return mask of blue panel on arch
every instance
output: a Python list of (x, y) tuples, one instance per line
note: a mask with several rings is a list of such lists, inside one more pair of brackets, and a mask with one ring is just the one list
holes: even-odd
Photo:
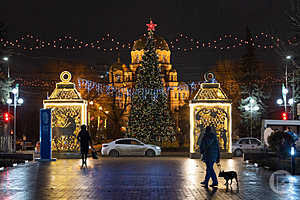
[(52, 153), (51, 142), (52, 136), (51, 131), (52, 133), (51, 126), (51, 109), (41, 109), (40, 112), (40, 159), (47, 159), (51, 160)]

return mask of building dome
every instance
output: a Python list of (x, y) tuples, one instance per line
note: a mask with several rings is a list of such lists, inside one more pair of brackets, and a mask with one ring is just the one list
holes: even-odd
[[(160, 36), (154, 34), (155, 46), (156, 49), (165, 50), (169, 51), (169, 48), (167, 42)], [(134, 42), (133, 48), (132, 49), (133, 51), (138, 50), (143, 50), (145, 48), (147, 39), (146, 36), (143, 36), (143, 37), (135, 41)]]

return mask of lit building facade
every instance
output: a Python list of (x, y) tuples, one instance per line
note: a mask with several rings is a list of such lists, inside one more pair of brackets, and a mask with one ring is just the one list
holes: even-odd
[[(177, 110), (181, 106), (185, 104), (185, 100), (189, 99), (189, 92), (188, 85), (183, 82), (178, 82), (177, 77), (177, 72), (172, 66), (170, 58), (171, 52), (166, 41), (161, 37), (157, 35), (154, 35), (155, 45), (157, 56), (158, 56), (159, 66), (161, 70), (161, 78), (168, 96), (168, 101), (171, 112)], [(122, 94), (117, 97), (121, 107), (125, 102), (125, 98), (128, 98), (126, 103), (130, 103), (130, 95), (125, 95), (130, 93), (129, 90), (133, 88), (135, 80), (135, 75), (137, 68), (141, 65), (142, 57), (144, 53), (144, 49), (146, 45), (146, 38), (145, 36), (135, 41), (131, 53), (131, 63), (127, 66), (121, 63), (119, 58), (116, 63), (112, 64), (109, 70), (109, 82), (110, 86), (118, 89)]]

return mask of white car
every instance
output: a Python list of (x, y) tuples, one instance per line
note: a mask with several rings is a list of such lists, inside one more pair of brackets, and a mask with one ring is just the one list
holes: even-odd
[(123, 139), (118, 139), (109, 143), (102, 144), (102, 151), (101, 149), (102, 156), (118, 157), (127, 155), (128, 156), (145, 156), (150, 157), (159, 156), (161, 153), (161, 148), (158, 146), (153, 145), (145, 144), (138, 140), (133, 138), (121, 138)]
[(246, 152), (257, 152), (262, 151), (264, 150), (264, 146), (261, 141), (256, 138), (240, 138), (237, 142), (232, 144), (232, 151), (234, 156), (241, 156)]

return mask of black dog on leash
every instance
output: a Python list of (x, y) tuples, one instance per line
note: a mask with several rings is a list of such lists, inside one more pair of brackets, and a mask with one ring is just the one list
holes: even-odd
[(226, 181), (225, 186), (226, 184), (226, 189), (228, 190), (229, 179), (231, 181), (230, 184), (230, 188), (232, 184), (232, 180), (235, 179), (237, 184), (237, 188), (239, 189), (239, 185), (237, 177), (237, 173), (234, 171), (227, 171), (229, 172), (220, 171), (219, 176), (219, 177), (223, 177)]

